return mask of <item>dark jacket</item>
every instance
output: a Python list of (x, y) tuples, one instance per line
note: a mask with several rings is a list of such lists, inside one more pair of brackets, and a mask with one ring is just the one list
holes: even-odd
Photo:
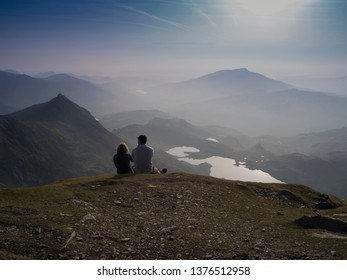
[(113, 158), (113, 161), (117, 169), (117, 173), (120, 174), (133, 173), (133, 171), (131, 167), (131, 162), (133, 162), (132, 156), (129, 154), (115, 154)]

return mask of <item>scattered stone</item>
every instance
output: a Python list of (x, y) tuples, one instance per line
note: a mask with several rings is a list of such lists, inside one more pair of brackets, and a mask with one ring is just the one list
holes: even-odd
[(68, 214), (60, 213), (60, 216), (67, 217), (72, 217), (73, 215), (72, 214)]
[(101, 232), (95, 232), (91, 237), (91, 238), (98, 239), (103, 239), (103, 236), (99, 233)]
[(130, 238), (123, 238), (122, 237), (121, 242), (125, 242), (123, 243), (128, 242), (132, 239)]
[(116, 200), (115, 199), (114, 204), (119, 205), (123, 202)]
[(80, 222), (80, 223), (84, 223), (89, 220), (93, 220), (96, 221), (96, 219), (93, 215), (88, 213), (88, 214), (83, 217)]
[(167, 234), (169, 234), (176, 230), (177, 227), (176, 226), (172, 226), (170, 227), (166, 227), (161, 229), (161, 232)]
[(71, 241), (76, 237), (76, 233), (74, 230), (68, 239), (63, 246), (62, 245), (61, 251), (65, 249), (66, 249), (66, 248)]
[(337, 256), (337, 252), (336, 251), (332, 251), (330, 252), (332, 256)]
[(322, 232), (318, 233), (313, 233), (312, 236), (320, 238), (325, 238), (342, 239), (347, 239), (347, 236), (340, 235), (327, 232)]
[(287, 190), (281, 190), (277, 195), (280, 199), (286, 201), (290, 202), (299, 203), (305, 204), (303, 200), (303, 199)]
[(277, 215), (281, 216), (285, 215), (281, 212), (279, 211), (278, 210)]

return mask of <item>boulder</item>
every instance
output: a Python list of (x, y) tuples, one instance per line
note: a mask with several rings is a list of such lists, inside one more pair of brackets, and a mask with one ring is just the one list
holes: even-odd
[(330, 217), (318, 216), (304, 216), (294, 221), (302, 227), (306, 229), (307, 228), (323, 229), (334, 232), (339, 233), (347, 234), (347, 223), (344, 222), (336, 219), (328, 218)]

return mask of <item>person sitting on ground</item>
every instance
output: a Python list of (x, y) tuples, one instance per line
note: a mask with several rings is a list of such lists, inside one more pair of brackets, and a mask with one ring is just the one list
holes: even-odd
[(117, 148), (117, 153), (114, 155), (113, 160), (113, 161), (117, 169), (117, 174), (123, 174), (134, 173), (132, 168), (131, 166), (131, 162), (133, 162), (133, 158), (132, 157), (130, 154), (128, 146), (124, 143), (120, 143)]
[[(137, 173), (148, 173), (157, 174), (161, 173), (158, 168), (153, 167), (152, 160), (154, 152), (153, 153), (153, 148), (147, 145), (147, 138), (145, 135), (141, 135), (137, 138), (138, 140), (138, 146), (132, 151), (132, 155), (134, 162), (134, 172)], [(164, 169), (163, 168), (162, 173), (166, 173), (168, 169)]]

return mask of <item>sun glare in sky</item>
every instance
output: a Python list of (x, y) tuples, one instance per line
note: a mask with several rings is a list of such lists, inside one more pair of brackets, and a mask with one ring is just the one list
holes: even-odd
[(310, 2), (314, 1), (312, 0), (256, 0), (234, 0), (233, 2), (237, 5), (232, 5), (233, 8), (237, 7), (239, 10), (239, 12), (249, 12), (254, 15), (261, 16), (283, 16), (284, 13), (290, 13), (303, 7)]
[(13, 69), (25, 72), (43, 72), (47, 71), (66, 72), (92, 72), (96, 74), (113, 75), (164, 75), (174, 80), (201, 75), (209, 72), (225, 69), (246, 67), (270, 75), (290, 75), (299, 69), (303, 75), (329, 74), (340, 75), (347, 73), (346, 59), (347, 39), (346, 35), (347, 23), (347, 0), (169, 0), (37, 0), (33, 1), (19, 0), (1, 0), (0, 5), (0, 69)]

